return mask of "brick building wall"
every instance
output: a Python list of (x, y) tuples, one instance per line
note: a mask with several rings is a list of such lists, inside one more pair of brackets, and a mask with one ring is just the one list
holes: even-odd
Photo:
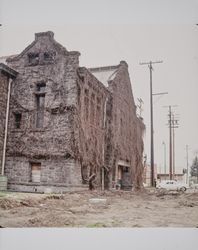
[(3, 151), (5, 135), (6, 118), (7, 102), (8, 94), (9, 80), (11, 85), (11, 79), (16, 77), (17, 73), (17, 72), (2, 63), (0, 63), (0, 117), (1, 115), (0, 122), (0, 175), (2, 172), (2, 167)]
[[(123, 185), (129, 186), (131, 185), (135, 188), (142, 185), (142, 175), (143, 167), (142, 163), (143, 143), (142, 137), (144, 129), (144, 126), (141, 120), (138, 119), (136, 115), (136, 108), (133, 97), (131, 84), (129, 75), (128, 71), (128, 67), (127, 62), (121, 61), (118, 67), (115, 77), (109, 81), (109, 89), (112, 95), (112, 99), (108, 102), (109, 110), (108, 124), (110, 132), (110, 137), (107, 133), (106, 144), (107, 145), (106, 152), (106, 162), (110, 170), (110, 174), (109, 179), (116, 183), (118, 179), (122, 178)], [(118, 176), (121, 175), (122, 177)]]

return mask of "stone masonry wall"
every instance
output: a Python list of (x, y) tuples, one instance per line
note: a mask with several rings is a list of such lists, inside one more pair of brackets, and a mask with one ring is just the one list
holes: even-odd
[[(9, 170), (11, 165), (15, 166), (14, 157), (19, 157), (17, 161), (19, 168), (25, 168), (25, 174), (28, 170), (28, 162), (38, 160), (43, 162), (46, 174), (46, 178), (42, 177), (42, 182), (50, 182), (51, 179), (54, 183), (63, 182), (81, 183), (79, 178), (80, 170), (76, 167), (76, 175), (69, 174), (68, 176), (62, 172), (63, 162), (67, 164), (67, 160), (75, 160), (75, 148), (73, 127), (74, 123), (74, 113), (76, 112), (77, 100), (77, 83), (76, 85), (79, 52), (69, 52), (54, 40), (52, 32), (45, 32), (35, 34), (35, 41), (26, 48), (21, 54), (14, 58), (8, 60), (8, 64), (13, 68), (19, 72), (18, 76), (13, 83), (11, 93), (11, 101), (9, 131), (7, 151), (7, 156), (10, 160), (6, 163), (6, 170), (8, 174), (9, 181), (27, 181), (27, 176), (21, 172), (22, 176), (17, 176), (14, 171)], [(45, 96), (43, 115), (43, 127), (36, 128), (37, 104), (38, 86), (39, 85), (45, 84), (43, 92)], [(21, 114), (20, 128), (16, 128), (15, 114)], [(60, 164), (54, 164), (54, 161), (60, 161)], [(55, 177), (48, 177), (54, 172)], [(44, 165), (44, 160), (48, 166)]]
[(118, 163), (120, 160), (125, 162), (131, 166), (130, 171), (129, 169), (130, 174), (131, 182), (134, 188), (141, 183), (141, 173), (143, 169), (142, 163), (143, 143), (142, 137), (144, 128), (144, 125), (138, 119), (136, 115), (136, 108), (133, 97), (132, 91), (131, 84), (128, 71), (128, 66), (125, 62), (121, 62), (119, 66), (118, 71), (114, 79), (109, 82), (109, 89), (113, 97), (109, 99), (107, 110), (107, 123), (106, 146), (106, 163), (110, 171), (110, 180), (116, 181), (117, 177)]
[[(9, 183), (16, 184), (27, 184), (31, 182), (31, 162), (36, 163), (41, 163), (41, 183), (44, 185), (52, 185), (56, 184), (69, 185), (73, 185), (73, 186), (81, 184), (80, 165), (75, 163), (77, 162), (72, 159), (50, 159), (48, 160), (42, 159), (30, 161), (29, 158), (23, 157), (8, 157), (6, 167), (6, 174), (9, 180)], [(79, 173), (77, 176), (76, 172)], [(78, 168), (78, 171), (75, 169)]]
[(78, 104), (79, 102), (77, 119), (78, 129), (75, 131), (78, 131), (77, 140), (79, 143), (79, 154), (81, 157), (81, 162), (84, 182), (93, 174), (96, 174), (95, 181), (96, 186), (101, 186), (101, 169), (104, 165), (105, 145), (105, 129), (106, 105), (107, 99), (109, 95), (109, 91), (105, 88), (103, 84), (96, 79), (88, 70), (84, 68), (79, 68), (79, 97)]
[(8, 82), (9, 81), (8, 76), (7, 76), (1, 72), (0, 73), (0, 107), (0, 117), (1, 115), (0, 122), (0, 170), (1, 172), (2, 162), (3, 146), (4, 142), (4, 138), (5, 124), (6, 108), (7, 100)]
[[(118, 67), (114, 79), (109, 81), (109, 88), (105, 87), (87, 68), (79, 68), (79, 52), (69, 52), (54, 40), (52, 31), (35, 34), (35, 40), (18, 56), (8, 59), (8, 65), (17, 71), (18, 75), (12, 84), (8, 136), (6, 170), (10, 187), (14, 189), (26, 187), (28, 191), (35, 186), (30, 180), (31, 172), (31, 162), (41, 163), (41, 179), (39, 190), (48, 185), (56, 186), (61, 185), (78, 186), (88, 181), (89, 177), (95, 174), (95, 186), (101, 186), (101, 170), (105, 168), (105, 187), (112, 187), (112, 183), (117, 177), (118, 162), (123, 161), (131, 166), (128, 176), (134, 187), (141, 187), (143, 141), (142, 136), (144, 125), (136, 116), (136, 111), (127, 64), (121, 61)], [(42, 102), (42, 122), (42, 126), (38, 125), (38, 105)], [(20, 121), (16, 122), (16, 116)], [(37, 97), (42, 96), (42, 100)]]

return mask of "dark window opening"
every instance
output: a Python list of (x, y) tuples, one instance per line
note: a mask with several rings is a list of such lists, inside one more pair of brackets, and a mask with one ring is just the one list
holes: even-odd
[(45, 94), (41, 95), (36, 95), (36, 128), (41, 128), (43, 127), (44, 119), (44, 114), (45, 98)]
[(39, 83), (37, 85), (37, 91), (42, 93), (45, 92), (46, 84), (43, 82)]
[(94, 124), (95, 120), (95, 95), (93, 94), (91, 95), (90, 108), (90, 120), (91, 124)]
[(87, 95), (89, 95), (89, 90), (87, 89), (85, 89), (85, 95), (89, 96)]
[(101, 114), (101, 106), (97, 106), (97, 126), (99, 126), (100, 128), (101, 124), (101, 117), (102, 119)]
[(53, 61), (55, 57), (55, 52), (51, 51), (52, 52), (45, 52), (44, 55), (44, 60), (47, 61)]
[(84, 100), (84, 107), (85, 119), (88, 120), (89, 118), (89, 90), (87, 89), (84, 90), (85, 95)]
[(29, 64), (32, 65), (37, 65), (39, 62), (39, 53), (29, 53), (28, 56)]
[(88, 120), (89, 118), (89, 99), (86, 95), (84, 98), (84, 105), (85, 119)]
[(130, 172), (129, 171), (129, 167), (124, 167), (123, 171), (126, 173)]
[(18, 113), (17, 113), (13, 116), (15, 116), (15, 127), (16, 129), (20, 129), (21, 127), (22, 114)]

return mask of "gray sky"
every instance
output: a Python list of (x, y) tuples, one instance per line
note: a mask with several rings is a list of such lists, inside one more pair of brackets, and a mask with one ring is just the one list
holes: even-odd
[[(145, 152), (149, 155), (149, 138), (150, 134), (149, 109), (149, 72), (147, 66), (140, 66), (139, 62), (154, 60), (163, 60), (162, 64), (154, 65), (153, 80), (154, 93), (168, 91), (168, 95), (161, 98), (155, 98), (154, 116), (155, 134), (155, 158), (158, 165), (163, 167), (163, 155), (162, 140), (168, 145), (167, 112), (163, 105), (178, 104), (176, 111), (180, 117), (180, 127), (176, 132), (176, 165), (178, 169), (186, 167), (185, 150), (185, 145), (189, 144), (190, 150), (190, 163), (194, 153), (198, 148), (198, 117), (197, 112), (198, 100), (197, 96), (198, 88), (198, 28), (194, 24), (198, 22), (198, 0), (192, 0), (135, 0), (85, 0), (81, 1), (73, 0), (0, 0), (0, 21), (3, 25), (0, 29), (0, 56), (20, 53), (34, 38), (34, 33), (43, 31), (52, 30), (55, 34), (55, 39), (69, 50), (77, 50), (81, 52), (80, 65), (89, 67), (118, 64), (120, 60), (126, 60), (128, 64), (133, 88), (135, 101), (140, 97), (144, 100), (144, 119), (147, 129), (145, 140)], [(187, 249), (193, 250), (197, 244), (195, 230), (146, 229), (136, 230), (108, 230), (78, 230), (48, 229), (32, 230), (24, 229), (18, 230), (8, 229), (0, 231), (0, 249), (5, 250), (18, 249), (22, 250), (29, 249), (55, 249), (62, 250), (69, 249), (73, 250), (82, 249), (93, 249), (120, 249), (134, 246), (136, 250), (151, 249), (169, 250), (174, 248), (182, 250)], [(166, 243), (161, 248), (161, 241)]]
[(118, 64), (121, 59), (128, 62), (135, 102), (140, 96), (144, 102), (144, 110), (143, 115), (146, 126), (145, 151), (150, 162), (150, 120), (149, 91), (149, 71), (147, 66), (140, 66), (139, 62), (154, 60), (163, 60), (162, 64), (154, 65), (153, 80), (153, 93), (166, 92), (170, 93), (162, 97), (154, 97), (154, 124), (155, 158), (159, 170), (163, 171), (164, 159), (162, 142), (165, 141), (167, 149), (167, 168), (168, 166), (168, 146), (169, 142), (167, 120), (168, 109), (162, 106), (178, 104), (175, 113), (179, 115), (180, 125), (176, 132), (176, 168), (179, 173), (186, 165), (185, 145), (189, 144), (189, 164), (198, 149), (198, 116), (197, 112), (198, 102), (197, 94), (198, 88), (198, 26), (194, 26), (198, 21), (198, 0), (180, 0), (168, 1), (152, 0), (146, 1), (120, 0), (102, 0), (98, 1), (92, 0), (79, 1), (75, 0), (19, 0), (15, 1), (7, 0), (0, 0), (0, 20), (3, 25), (0, 31), (0, 56), (15, 54), (19, 53), (33, 41), (35, 32), (51, 30), (55, 32), (55, 39), (69, 50), (77, 50), (81, 52), (80, 65), (89, 67)]

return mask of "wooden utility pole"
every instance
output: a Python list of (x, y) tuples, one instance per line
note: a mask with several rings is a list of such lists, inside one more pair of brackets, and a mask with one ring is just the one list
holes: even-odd
[(173, 179), (175, 176), (175, 128), (178, 128), (178, 119), (176, 119), (174, 113), (172, 113), (172, 126), (173, 138), (172, 136), (173, 144)]
[(168, 117), (169, 117), (168, 121), (169, 131), (169, 177), (171, 181), (173, 178), (174, 172), (175, 170), (173, 168), (173, 156), (175, 160), (175, 148), (173, 151), (173, 146), (175, 143), (175, 137), (173, 140), (173, 136), (174, 132), (173, 129), (178, 127), (176, 126), (174, 126), (175, 121), (174, 118), (171, 107), (175, 107), (178, 105), (168, 105), (170, 106), (165, 106), (163, 107), (168, 107), (169, 109)]
[(153, 127), (153, 99), (152, 82), (152, 72), (153, 68), (152, 65), (155, 64), (164, 62), (162, 61), (158, 61), (154, 62), (150, 61), (151, 62), (141, 63), (139, 64), (142, 65), (148, 65), (150, 73), (150, 120), (151, 128), (150, 126), (151, 140), (151, 150), (150, 154), (151, 162), (151, 186), (155, 186), (154, 169), (154, 144)]
[(162, 144), (164, 147), (164, 173), (166, 176), (166, 144), (163, 140)]
[(172, 130), (171, 126), (172, 120), (171, 110), (171, 106), (169, 106), (169, 176), (171, 181), (172, 179), (172, 174), (173, 176), (172, 169)]

